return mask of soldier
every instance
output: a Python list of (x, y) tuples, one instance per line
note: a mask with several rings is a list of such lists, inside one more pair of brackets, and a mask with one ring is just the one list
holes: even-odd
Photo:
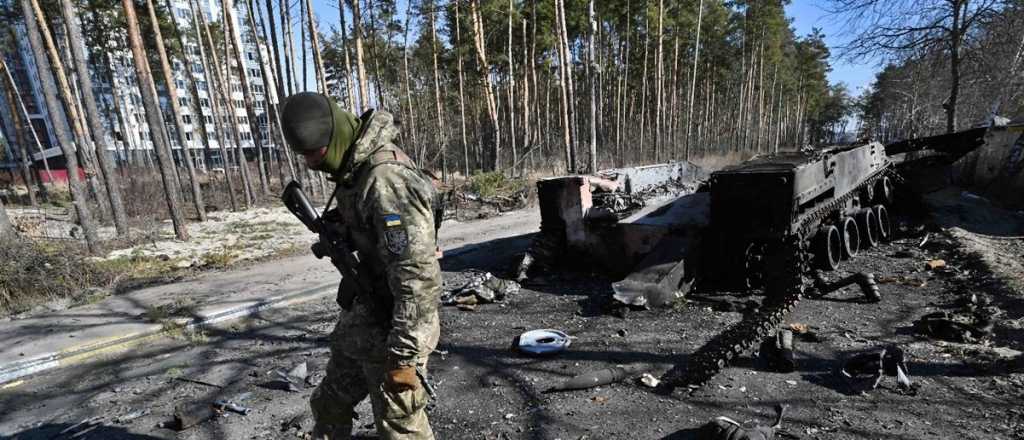
[(432, 183), (394, 143), (398, 130), (390, 113), (371, 110), (359, 117), (340, 109), (334, 101), (320, 94), (305, 92), (288, 97), (281, 109), (282, 128), (290, 148), (303, 156), (310, 168), (326, 173), (337, 184), (334, 194), (338, 208), (327, 211), (324, 217), (359, 255), (359, 276), (366, 280), (341, 279), (338, 301), (343, 309), (331, 337), (331, 356), (324, 379), (314, 391), (310, 402), (315, 421), (313, 433), (316, 439), (350, 439), (355, 407), (363, 398), (370, 396), (377, 430), (382, 439), (434, 439), (425, 410), (429, 397), (425, 381), (427, 359), (439, 340), (438, 308), (441, 282), (440, 268), (435, 254), (436, 234), (432, 206), (436, 192)]

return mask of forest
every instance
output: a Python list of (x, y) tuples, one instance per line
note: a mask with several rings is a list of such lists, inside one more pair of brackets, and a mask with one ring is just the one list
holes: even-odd
[[(289, 180), (307, 181), (322, 198), (331, 191), (321, 177), (314, 176), (283, 144), (274, 97), (267, 107), (253, 98), (257, 95), (283, 97), (305, 89), (327, 93), (356, 115), (370, 108), (391, 112), (402, 125), (402, 144), (417, 164), (450, 184), (484, 173), (510, 178), (569, 173), (589, 173), (603, 168), (723, 156), (736, 157), (869, 139), (888, 141), (958, 130), (989, 120), (994, 115), (1021, 117), (1024, 86), (1024, 3), (1019, 0), (832, 0), (819, 2), (830, 17), (829, 26), (799, 36), (785, 10), (790, 1), (712, 0), (362, 0), (320, 1), (192, 0), (0, 0), (0, 50), (9, 60), (23, 38), (32, 51), (48, 109), (50, 122), (69, 169), (84, 168), (84, 178), (69, 172), (70, 199), (87, 243), (96, 245), (96, 218), (127, 236), (129, 219), (154, 208), (122, 194), (142, 186), (163, 188), (160, 210), (173, 220), (177, 237), (188, 239), (185, 217), (202, 221), (211, 198), (235, 211), (267, 201)], [(117, 87), (133, 87), (141, 95), (155, 158), (117, 152), (130, 130), (118, 110)], [(41, 147), (34, 127), (17, 121), (27, 114), (10, 74), (1, 83), (17, 129), (9, 131), (3, 154), (24, 158)], [(873, 84), (859, 96), (827, 78), (835, 59), (881, 66)], [(190, 156), (211, 149), (211, 138), (230, 165), (221, 176), (197, 164)], [(28, 160), (20, 161), (20, 175), (33, 206), (46, 190)], [(243, 42), (259, 44), (257, 73), (244, 71)], [(125, 83), (113, 78), (120, 69), (130, 71), (136, 80)], [(828, 34), (849, 36), (841, 45), (828, 46)], [(180, 71), (211, 72), (204, 82)], [(198, 107), (208, 96), (211, 108)], [(318, 16), (326, 9), (337, 17)]]

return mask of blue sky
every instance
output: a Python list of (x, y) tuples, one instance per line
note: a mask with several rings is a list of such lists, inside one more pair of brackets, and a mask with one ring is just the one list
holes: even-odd
[(841, 36), (841, 26), (824, 11), (821, 0), (794, 0), (786, 9), (787, 14), (793, 21), (792, 25), (795, 29), (797, 36), (803, 36), (809, 34), (816, 27), (821, 29), (825, 36), (826, 42), (833, 53), (830, 63), (833, 68), (828, 77), (831, 83), (846, 83), (851, 96), (859, 96), (870, 84), (881, 67), (872, 62), (851, 64), (839, 59), (834, 55), (839, 50), (835, 48), (845, 42), (845, 38)]
[[(840, 27), (822, 8), (823, 0), (794, 0), (786, 8), (787, 15), (793, 20), (792, 24), (798, 36), (808, 35), (814, 27), (820, 28), (826, 37), (826, 41), (833, 53), (837, 52), (836, 47), (844, 42), (844, 38), (840, 34)], [(881, 68), (873, 63), (862, 63), (852, 64), (839, 60), (834, 54), (831, 62), (832, 70), (829, 75), (830, 82), (835, 83), (842, 82), (846, 84), (851, 95), (858, 96), (873, 81), (875, 74)], [(339, 22), (337, 0), (312, 0), (313, 8), (320, 21), (319, 25), (322, 31), (326, 31), (332, 26), (336, 27)], [(404, 14), (406, 4), (405, 0), (398, 0), (399, 14)], [(294, 0), (290, 0), (294, 3), (293, 15), (298, 16), (298, 3)]]

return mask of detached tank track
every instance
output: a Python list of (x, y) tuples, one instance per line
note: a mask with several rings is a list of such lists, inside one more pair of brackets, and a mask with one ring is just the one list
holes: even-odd
[(804, 290), (803, 274), (807, 272), (810, 255), (805, 250), (806, 238), (813, 237), (812, 227), (858, 194), (865, 186), (874, 185), (877, 180), (891, 173), (891, 168), (886, 168), (867, 179), (860, 185), (842, 196), (819, 207), (811, 214), (804, 217), (795, 233), (789, 236), (768, 259), (766, 291), (767, 296), (758, 311), (746, 317), (710, 340), (690, 356), (685, 371), (670, 370), (661, 380), (669, 387), (685, 386), (696, 387), (703, 386), (733, 360), (769, 335), (771, 331), (777, 328), (800, 300)]

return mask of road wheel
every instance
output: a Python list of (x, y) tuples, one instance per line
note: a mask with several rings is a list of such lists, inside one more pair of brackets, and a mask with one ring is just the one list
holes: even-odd
[(858, 254), (860, 247), (860, 237), (857, 222), (851, 217), (844, 217), (840, 222), (840, 226), (839, 228), (842, 235), (842, 255), (844, 259), (849, 259)]
[(889, 241), (892, 237), (892, 232), (891, 225), (887, 210), (884, 205), (876, 205), (871, 208), (874, 212), (878, 227), (878, 236), (880, 241)]
[(832, 225), (821, 227), (815, 237), (814, 254), (820, 267), (825, 270), (834, 270), (838, 267), (843, 255), (842, 246), (842, 239), (839, 229)]
[(879, 228), (874, 211), (870, 207), (859, 211), (856, 215), (857, 226), (860, 233), (860, 242), (863, 248), (869, 248), (877, 245), (879, 240)]

